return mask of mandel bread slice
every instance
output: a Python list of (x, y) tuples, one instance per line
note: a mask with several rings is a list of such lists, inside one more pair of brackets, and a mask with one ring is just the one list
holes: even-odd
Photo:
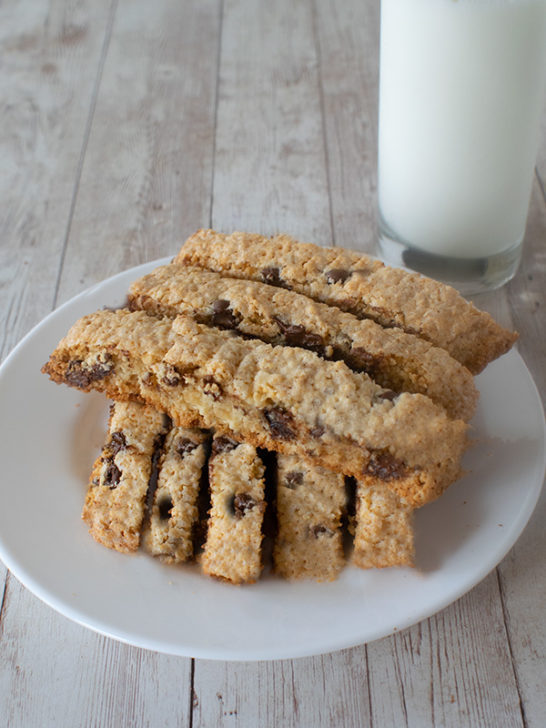
[(342, 521), (346, 500), (344, 476), (306, 463), (294, 455), (278, 455), (276, 477), (277, 483), (276, 495), (277, 531), (273, 552), (274, 566), (277, 574), (289, 580), (312, 579), (319, 581), (333, 581), (345, 565), (343, 544)]
[(474, 374), (479, 373), (491, 361), (507, 351), (517, 339), (517, 335), (499, 326), (488, 313), (480, 311), (451, 287), (426, 277), (400, 269), (386, 266), (381, 262), (359, 252), (341, 248), (330, 248), (300, 242), (286, 235), (268, 237), (239, 231), (228, 235), (211, 230), (199, 230), (185, 242), (174, 262), (220, 272), (231, 277), (255, 280), (294, 291), (354, 314), (360, 318), (370, 318), (385, 327), (395, 327), (419, 336), (447, 351)]
[(94, 465), (82, 515), (94, 539), (105, 546), (123, 552), (132, 552), (137, 550), (140, 544), (142, 526), (145, 515), (148, 490), (155, 471), (163, 442), (170, 425), (167, 417), (152, 407), (129, 401), (112, 404), (107, 437), (101, 453)]
[(166, 438), (158, 465), (157, 481), (151, 504), (149, 519), (142, 540), (146, 550), (166, 563), (181, 563), (192, 559), (194, 555), (194, 538), (199, 516), (198, 499), (203, 469), (206, 464), (208, 433), (194, 428), (172, 427)]
[(207, 574), (236, 584), (256, 582), (262, 572), (262, 525), (266, 504), (264, 498), (264, 466), (254, 446), (220, 435), (213, 438), (211, 456), (209, 462), (209, 476), (211, 505), (208, 522), (207, 536), (201, 561), (202, 569)]
[(103, 310), (80, 319), (62, 340), (42, 370), (54, 380), (85, 390), (102, 390), (112, 399), (141, 401), (169, 414), (176, 426), (212, 428), (239, 441), (283, 453), (299, 455), (307, 461), (350, 476), (380, 478), (408, 504), (417, 507), (436, 498), (460, 475), (460, 460), (466, 446), (466, 424), (460, 420), (450, 420), (443, 409), (421, 394), (394, 394), (378, 386), (367, 375), (351, 371), (343, 362), (325, 361), (308, 350), (276, 346), (253, 340), (246, 340), (229, 331), (206, 327), (184, 316), (160, 319), (141, 312)]
[(299, 346), (314, 351), (327, 359), (344, 361), (353, 370), (368, 373), (379, 385), (397, 392), (423, 393), (445, 408), (451, 417), (469, 421), (474, 412), (478, 396), (471, 373), (444, 350), (400, 329), (386, 329), (369, 319), (361, 320), (350, 314), (292, 291), (273, 287), (260, 282), (230, 278), (218, 273), (178, 264), (171, 264), (157, 268), (131, 285), (128, 298), (131, 310), (145, 310), (154, 315), (174, 317), (179, 314), (187, 314), (202, 323), (227, 329), (277, 345)]

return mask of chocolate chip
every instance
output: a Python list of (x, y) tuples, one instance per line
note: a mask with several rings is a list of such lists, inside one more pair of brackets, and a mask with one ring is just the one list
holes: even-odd
[(291, 286), (286, 283), (280, 276), (279, 268), (275, 267), (266, 267), (261, 270), (261, 278), (264, 283), (277, 287), (281, 287), (286, 289), (291, 290)]
[(217, 454), (221, 453), (228, 452), (238, 447), (239, 443), (236, 441), (226, 436), (220, 436), (214, 438), (212, 445), (212, 453)]
[(274, 317), (274, 319), (278, 325), (288, 346), (298, 346), (304, 348), (310, 349), (319, 353), (323, 353), (324, 349), (324, 343), (321, 336), (307, 331), (304, 326), (295, 324), (288, 324), (279, 317)]
[[(386, 308), (369, 304), (367, 304), (364, 314), (365, 318), (369, 318), (380, 323), (385, 328), (396, 328), (397, 324), (391, 313)], [(403, 330), (407, 331), (406, 326)]]
[(212, 325), (228, 329), (236, 329), (241, 319), (241, 317), (235, 314), (230, 307), (230, 303), (228, 300), (220, 299), (213, 303), (212, 310), (211, 321)]
[(386, 481), (403, 477), (407, 474), (407, 468), (403, 462), (394, 458), (388, 451), (376, 451), (371, 454), (371, 457), (365, 469), (365, 473)]
[(296, 435), (293, 429), (294, 423), (293, 415), (287, 410), (281, 407), (271, 407), (263, 410), (264, 416), (269, 426), (272, 437), (275, 439), (287, 440), (294, 439)]
[(162, 381), (166, 385), (172, 387), (179, 385), (181, 381), (181, 375), (173, 365), (166, 365)]
[(250, 494), (246, 493), (239, 493), (234, 496), (232, 505), (234, 514), (237, 520), (241, 519), (247, 512), (251, 510), (257, 505), (255, 500)]
[(325, 429), (322, 425), (318, 425), (313, 428), (310, 431), (311, 436), (315, 438), (319, 438), (325, 433)]
[(332, 269), (325, 272), (326, 280), (328, 284), (343, 283), (353, 274), (351, 272), (345, 269)]
[(313, 537), (318, 539), (320, 535), (324, 534), (329, 537), (334, 537), (334, 531), (322, 524), (319, 524), (314, 526), (310, 527), (309, 532)]
[(90, 365), (82, 360), (73, 360), (69, 362), (67, 369), (65, 373), (65, 378), (68, 383), (79, 388), (87, 388), (92, 382), (100, 380), (107, 376), (112, 370), (114, 366), (110, 354), (104, 354), (101, 361), (98, 358), (96, 362)]
[(125, 450), (127, 446), (127, 443), (125, 435), (122, 431), (117, 431), (111, 434), (110, 440), (108, 444), (108, 449), (113, 455), (117, 454), (121, 450)]
[(381, 356), (373, 355), (368, 352), (362, 347), (353, 347), (348, 356), (348, 361), (352, 368), (358, 371), (365, 372), (369, 374), (374, 375), (380, 365), (382, 358)]
[(294, 490), (303, 483), (303, 473), (299, 471), (290, 471), (285, 476), (285, 486), (290, 489)]
[(190, 453), (198, 447), (198, 444), (188, 438), (184, 438), (180, 437), (177, 441), (175, 445), (175, 449), (181, 458), (186, 454)]
[(157, 486), (159, 475), (159, 465), (163, 449), (164, 442), (166, 437), (166, 432), (162, 432), (157, 434), (154, 440), (149, 481), (145, 499), (147, 512), (150, 512), (151, 510)]
[(159, 518), (162, 520), (167, 520), (171, 517), (171, 513), (173, 506), (172, 500), (170, 496), (165, 496), (158, 502)]
[(104, 485), (112, 489), (116, 488), (119, 484), (122, 474), (120, 468), (115, 464), (113, 456), (106, 460), (106, 466), (104, 471), (103, 482)]
[(203, 390), (205, 394), (212, 397), (214, 401), (218, 401), (222, 396), (223, 390), (219, 383), (210, 375), (203, 378), (204, 385)]

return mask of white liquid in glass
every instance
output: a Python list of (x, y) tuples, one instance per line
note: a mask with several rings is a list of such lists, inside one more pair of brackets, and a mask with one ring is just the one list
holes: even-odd
[(546, 0), (382, 0), (379, 133), (379, 209), (384, 222), (398, 238), (421, 250), (442, 255), (465, 258), (489, 257), (520, 243), (524, 232), (534, 168), (546, 75)]

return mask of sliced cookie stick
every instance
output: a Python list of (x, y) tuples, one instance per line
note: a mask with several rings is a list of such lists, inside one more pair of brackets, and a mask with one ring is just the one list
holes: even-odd
[(491, 361), (507, 351), (518, 336), (500, 327), (489, 314), (479, 311), (453, 288), (417, 274), (390, 267), (362, 253), (341, 248), (325, 248), (307, 243), (300, 243), (287, 235), (278, 235), (271, 238), (240, 232), (226, 235), (210, 230), (200, 230), (188, 239), (176, 257), (175, 262), (222, 272), (233, 277), (257, 280), (296, 291), (317, 300), (353, 313), (360, 318), (370, 318), (387, 327), (396, 327), (419, 336), (446, 350), (473, 373), (478, 373)]
[(413, 566), (414, 550), (413, 509), (402, 502), (398, 496), (382, 483), (365, 483), (361, 481), (357, 483), (356, 498), (356, 510), (353, 527), (354, 533), (354, 548), (351, 561), (362, 569), (396, 566)]
[(158, 319), (143, 312), (99, 311), (78, 321), (60, 343), (43, 370), (53, 379), (85, 390), (94, 389), (105, 392), (114, 399), (139, 399), (169, 414), (177, 426), (216, 428), (257, 447), (298, 455), (320, 466), (358, 478), (364, 476), (381, 478), (407, 502), (416, 506), (434, 499), (460, 475), (460, 459), (465, 448), (467, 426), (460, 420), (450, 420), (444, 411), (424, 395), (403, 393), (397, 396), (374, 383), (367, 375), (353, 372), (342, 362), (324, 361), (314, 353), (298, 348), (276, 347), (254, 340), (246, 340), (233, 333), (201, 325), (188, 318)]
[(277, 533), (273, 553), (275, 572), (286, 579), (294, 580), (308, 578), (320, 581), (330, 581), (336, 578), (345, 564), (341, 526), (341, 519), (346, 499), (344, 476), (309, 465), (296, 456), (279, 455), (277, 459)]
[(225, 436), (216, 436), (212, 443), (212, 451), (209, 463), (209, 477), (211, 500), (207, 536), (201, 563), (204, 573), (236, 584), (254, 582), (259, 578), (262, 568), (261, 544), (262, 540), (262, 525), (265, 508), (264, 491), (264, 466), (254, 447), (247, 444), (241, 444)]
[(277, 289), (259, 282), (227, 278), (218, 273), (172, 263), (157, 269), (132, 284), (129, 293), (129, 303), (132, 310), (142, 309), (157, 315), (175, 316), (182, 313), (192, 315), (199, 322), (228, 329), (274, 344), (298, 346), (315, 351), (325, 358), (345, 361), (351, 369), (367, 373), (383, 387), (399, 392), (405, 391), (425, 394), (445, 408), (452, 418), (471, 420), (478, 397), (471, 373), (445, 351), (419, 338), (396, 329), (386, 329), (371, 320), (361, 320), (350, 314), (292, 291)]
[(145, 512), (147, 492), (168, 426), (168, 418), (154, 408), (134, 402), (118, 403), (112, 405), (107, 439), (100, 456), (95, 463), (82, 515), (87, 524), (94, 539), (107, 547), (124, 552), (135, 552), (139, 548), (141, 529)]
[(168, 563), (179, 563), (193, 558), (193, 542), (194, 530), (198, 520), (198, 498), (203, 469), (206, 459), (206, 446), (209, 435), (201, 430), (173, 427), (167, 436), (159, 464), (157, 483), (149, 523), (144, 534), (143, 541), (146, 550)]

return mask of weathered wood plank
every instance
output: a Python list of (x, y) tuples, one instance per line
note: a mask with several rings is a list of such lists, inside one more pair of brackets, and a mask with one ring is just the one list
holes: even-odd
[[(546, 601), (546, 582), (543, 559), (538, 556), (546, 552), (546, 534), (544, 528), (546, 516), (546, 493), (543, 492), (533, 517), (519, 541), (499, 567), (500, 582), (512, 655), (528, 728), (541, 728), (546, 714), (546, 624), (544, 618), (544, 605)], [(546, 202), (537, 183), (534, 188), (528, 223), (524, 257), (518, 274), (508, 287), (508, 300), (516, 329), (520, 332), (519, 348), (533, 376), (544, 401), (546, 394), (546, 342), (543, 334), (546, 329), (546, 251), (544, 247), (546, 236)]]
[(28, 592), (11, 576), (2, 618), (0, 676), (0, 697), (1, 723), (12, 728), (51, 726), (70, 728), (74, 726), (185, 726), (189, 726), (189, 703), (190, 661), (134, 648), (100, 636), (61, 617)]
[(376, 239), (377, 134), (379, 38), (379, 0), (370, 0), (366, 2), (340, 3), (333, 0), (316, 0), (316, 29), (319, 52), (323, 106), (334, 237), (336, 245), (355, 248), (373, 253)]
[[(0, 103), (0, 150), (3, 171), (0, 175), (0, 198), (3, 204), (0, 225), (0, 360), (4, 357), (23, 335), (51, 310), (60, 258), (69, 218), (74, 186), (80, 163), (89, 111), (93, 101), (98, 64), (102, 53), (111, 10), (111, 0), (98, 0), (94, 2), (52, 2), (29, 0), (16, 2), (9, 0), (0, 6), (0, 46), (2, 50), (0, 81), (2, 96)], [(0, 620), (3, 614), (3, 601), (7, 570), (0, 562)]]
[[(506, 641), (503, 611), (497, 581), (493, 575), (469, 595), (441, 614), (400, 635), (368, 645), (371, 705), (374, 725), (463, 725), (467, 715), (469, 725), (521, 724), (518, 704), (519, 698)], [(317, 0), (317, 22), (326, 131), (333, 225), (336, 243), (374, 252), (376, 232), (376, 177), (379, 1), (352, 5), (350, 9), (327, 0)], [(488, 303), (509, 325), (510, 314), (504, 293), (489, 295)], [(482, 599), (486, 601), (495, 621), (493, 627), (500, 636), (494, 643), (490, 639), (492, 625), (482, 607)], [(482, 694), (475, 690), (469, 698), (466, 692), (469, 677), (481, 683)], [(460, 618), (461, 613), (475, 626), (471, 634), (464, 627)], [(485, 669), (484, 656), (496, 663), (498, 669), (491, 671)], [(508, 719), (504, 715), (504, 703), (509, 706)], [(500, 693), (505, 703), (497, 701)]]
[(297, 237), (321, 244), (331, 244), (331, 233), (316, 52), (313, 29), (311, 1), (295, 3), (284, 0), (272, 3), (257, 3), (246, 0), (225, 0), (220, 69), (213, 195), (212, 226), (225, 231), (240, 229), (263, 233), (288, 232)]
[(136, 264), (174, 253), (183, 239), (197, 228), (209, 225), (215, 101), (220, 15), (220, 0), (204, 0), (198, 3), (181, 3), (176, 0), (159, 0), (153, 3), (142, 0), (121, 0), (100, 87), (61, 277), (57, 302), (63, 301), (89, 285)]
[[(533, 728), (542, 726), (546, 712), (546, 698), (542, 687), (546, 680), (546, 625), (543, 618), (543, 604), (546, 597), (546, 585), (542, 563), (536, 556), (546, 551), (546, 538), (543, 525), (546, 514), (546, 498), (543, 494), (529, 524), (518, 542), (498, 568), (499, 582), (510, 649), (518, 687), (523, 706), (527, 727)], [(514, 327), (520, 334), (518, 348), (534, 378), (544, 403), (546, 388), (546, 345), (543, 333), (546, 327), (546, 312), (544, 292), (546, 288), (546, 257), (543, 242), (546, 236), (546, 205), (540, 180), (536, 179), (533, 186), (522, 262), (516, 277), (501, 291), (477, 298), (476, 304), (489, 311), (505, 325)], [(546, 144), (544, 140), (541, 145), (542, 157), (546, 152)]]
[[(96, 105), (89, 97), (86, 112), (92, 107), (96, 134), (89, 139), (86, 174), (78, 178), (83, 159), (85, 120), (83, 116), (71, 184), (66, 191), (67, 206), (58, 246), (60, 254), (64, 240), (68, 240), (59, 301), (112, 272), (145, 259), (170, 252), (180, 236), (209, 221), (212, 137), (219, 16), (219, 2), (200, 3), (193, 13), (173, 2), (129, 4), (119, 6), (112, 60), (104, 70), (101, 95)], [(60, 725), (66, 713), (66, 725), (81, 725), (81, 716), (87, 712), (87, 725), (168, 725), (186, 725), (189, 718), (190, 660), (154, 655), (101, 638), (71, 624), (37, 602), (11, 578), (2, 613), (2, 693), (17, 725)], [(52, 644), (64, 639), (68, 653), (61, 653), (52, 676), (51, 665)], [(93, 67), (91, 90), (96, 79), (100, 54), (95, 58), (87, 49), (81, 61)], [(66, 159), (50, 174), (54, 185), (70, 170)], [(56, 267), (44, 284), (51, 307), (57, 273)], [(73, 189), (82, 201), (75, 218), (70, 220)], [(41, 269), (33, 269), (31, 278), (38, 283), (47, 267), (40, 258)], [(27, 681), (20, 681), (11, 664), (24, 665)], [(72, 121), (82, 102), (76, 97), (67, 118)], [(49, 191), (38, 190), (35, 197), (45, 205)], [(119, 252), (115, 243), (129, 230), (129, 234)], [(84, 672), (79, 666), (81, 655), (88, 658)], [(51, 104), (51, 90), (45, 93), (45, 104)], [(133, 186), (132, 172), (142, 177)], [(103, 47), (104, 27), (98, 50)], [(138, 156), (142, 147), (148, 156)], [(74, 63), (74, 74), (82, 70)], [(32, 633), (23, 626), (33, 624)], [(14, 242), (22, 248), (19, 235)]]
[(294, 728), (298, 727), (329, 728), (334, 725), (349, 728), (362, 728), (370, 724), (367, 679), (367, 668), (364, 647), (328, 655), (290, 661), (250, 663), (227, 663), (196, 660), (193, 728), (212, 728), (216, 726), (259, 726), (265, 728)]
[(501, 605), (494, 585), (497, 576), (493, 573), (470, 593), (436, 616), (390, 638), (368, 645), (368, 654), (373, 725), (419, 728), (426, 726), (469, 728), (476, 726), (524, 726), (507, 644)]
[(0, 222), (0, 356), (8, 352), (27, 330), (51, 310), (60, 256), (63, 248), (85, 137), (86, 125), (94, 95), (98, 67), (109, 22), (112, 0), (72, 2), (26, 0), (20, 3), (11, 0), (0, 5), (0, 44), (2, 48), (0, 117), (2, 169), (0, 177), (0, 195), (3, 213)]

